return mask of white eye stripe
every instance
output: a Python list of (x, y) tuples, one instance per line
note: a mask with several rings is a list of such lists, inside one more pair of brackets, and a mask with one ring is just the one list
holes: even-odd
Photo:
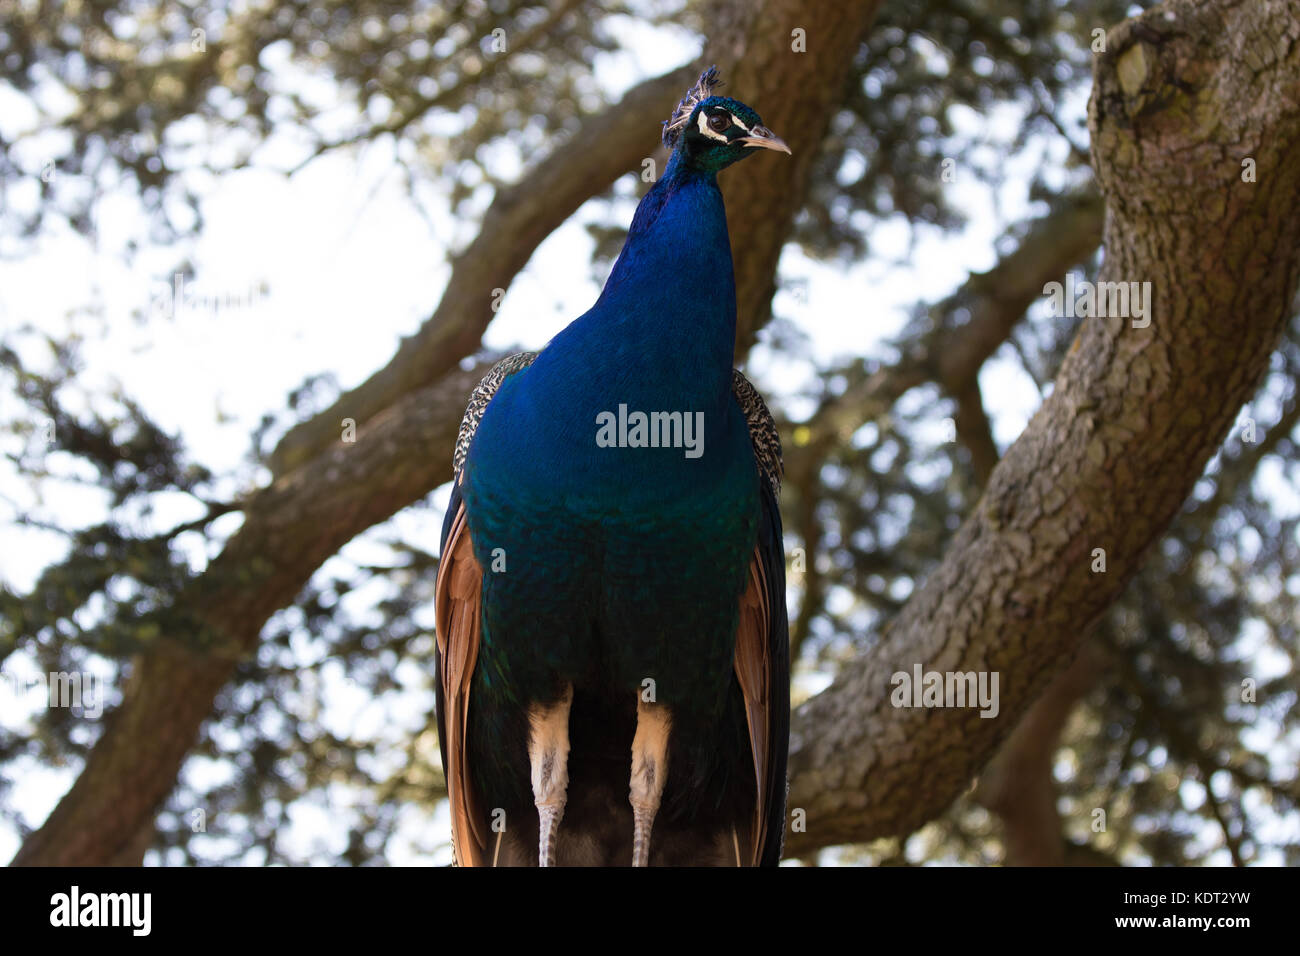
[(704, 135), (712, 139), (723, 142), (728, 142), (727, 136), (713, 131), (708, 127), (708, 116), (702, 111), (698, 114), (697, 123), (699, 131)]
[[(702, 110), (698, 115), (697, 120), (697, 124), (699, 131), (710, 138), (724, 142), (728, 142), (728, 138), (722, 134), (716, 133), (708, 127), (708, 118)], [(733, 113), (728, 112), (727, 114), (730, 118), (732, 123), (746, 133), (750, 133), (751, 129), (741, 121)]]

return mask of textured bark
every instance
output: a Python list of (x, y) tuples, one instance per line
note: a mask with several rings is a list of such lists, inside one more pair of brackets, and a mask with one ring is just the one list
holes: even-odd
[[(1175, 514), (1259, 381), (1293, 304), (1300, 261), (1300, 29), (1292, 3), (1269, 0), (1180, 1), (1114, 27), (1096, 63), (1090, 113), (1094, 168), (1107, 206), (1103, 281), (1152, 281), (1154, 303), (1149, 328), (1137, 329), (1121, 318), (1086, 319), (1048, 399), (997, 467), (979, 507), (958, 532), (942, 563), (864, 658), (847, 665), (829, 689), (800, 708), (793, 724), (790, 807), (806, 810), (807, 830), (789, 834), (788, 853), (909, 831), (937, 814), (960, 793), (1060, 667), (1071, 659), (1088, 626), (1116, 598)], [(927, 670), (1000, 672), (1001, 710), (997, 719), (981, 719), (975, 709), (892, 708), (890, 675), (919, 663)], [(1248, 156), (1257, 161), (1257, 182), (1243, 182), (1241, 161)], [(1107, 572), (1090, 571), (1093, 548), (1106, 549)]]
[[(243, 526), (201, 578), (176, 600), (209, 642), (202, 651), (171, 641), (134, 661), (121, 706), (110, 717), (80, 776), (42, 827), (26, 840), (14, 863), (100, 865), (130, 852), (173, 786), (182, 761), (238, 660), (253, 650), (269, 615), (290, 603), (321, 563), (356, 535), (428, 493), (450, 477), (450, 457), (466, 398), (487, 366), (462, 371), (457, 364), (476, 349), (491, 314), (492, 288), (505, 288), (539, 242), (585, 200), (631, 169), (654, 147), (659, 123), (697, 75), (693, 66), (641, 85), (493, 203), (476, 241), (458, 258), (436, 313), (387, 366), (328, 410), (286, 435), (274, 457), (275, 483), (250, 498)], [(869, 2), (846, 12), (830, 1), (801, 6), (788, 0), (768, 0), (757, 7), (736, 5), (749, 30), (727, 33), (730, 59), (717, 55), (731, 92), (772, 103), (764, 118), (774, 123), (790, 117), (781, 133), (808, 163), (833, 112), (859, 38), (877, 5)], [(772, 210), (796, 209), (802, 202), (807, 167), (756, 158), (745, 164), (782, 195), (759, 202), (728, 198), (733, 237), (768, 228)], [(737, 275), (742, 302), (755, 301), (754, 288), (772, 290), (775, 249), (760, 267), (748, 266)], [(792, 54), (788, 37), (776, 45), (759, 25), (788, 22), (809, 30), (810, 53)], [(340, 420), (347, 416), (357, 421), (357, 444), (340, 444)], [(793, 84), (774, 88), (754, 80), (772, 70)]]

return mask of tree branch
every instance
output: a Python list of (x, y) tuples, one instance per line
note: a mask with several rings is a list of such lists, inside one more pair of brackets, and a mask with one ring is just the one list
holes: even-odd
[(132, 662), (121, 705), (107, 717), (105, 729), (74, 784), (42, 827), (29, 836), (15, 857), (13, 865), (100, 865), (134, 852), (140, 834), (173, 787), (177, 773), (220, 689), (229, 681), (239, 660), (256, 647), (263, 625), (273, 612), (292, 601), (317, 567), (355, 535), (427, 494), (450, 477), (452, 449), (467, 396), (492, 363), (482, 362), (413, 393), (370, 421), (358, 423), (355, 443), (336, 442), (311, 465), (276, 481), (249, 501), (243, 525), (204, 574), (176, 597), (176, 607), (188, 608), (196, 629), (216, 640), (205, 649), (196, 648), (189, 635), (174, 634)]
[[(789, 836), (788, 853), (910, 831), (943, 810), (959, 794), (1142, 564), (1146, 549), (1163, 534), (1262, 375), (1291, 308), (1300, 267), (1300, 115), (1291, 107), (1300, 76), (1300, 27), (1284, 4), (1174, 1), (1114, 28), (1095, 67), (1090, 117), (1095, 169), (1107, 206), (1103, 282), (1151, 281), (1154, 293), (1149, 326), (1137, 329), (1124, 317), (1088, 318), (1065, 361), (1050, 396), (995, 470), (981, 503), (956, 536), (944, 560), (866, 656), (845, 667), (831, 687), (796, 711), (792, 735), (790, 807), (807, 811), (807, 829)], [(915, 664), (933, 670), (999, 673), (1001, 710), (993, 720), (969, 708), (894, 708), (890, 676)], [(1089, 557), (1096, 546), (1106, 548), (1108, 572), (1093, 574)], [(1258, 182), (1242, 182), (1242, 157), (1256, 159)]]
[[(737, 355), (744, 355), (768, 320), (776, 284), (777, 263), (797, 212), (802, 208), (816, 157), (838, 106), (843, 102), (854, 59), (876, 17), (882, 0), (857, 0), (848, 4), (829, 0), (770, 0), (758, 6), (735, 3), (714, 3), (712, 36), (705, 50), (708, 61), (717, 62), (727, 83), (724, 94), (733, 90), (753, 104), (761, 104), (762, 122), (790, 144), (793, 156), (759, 158), (747, 164), (743, 173), (725, 172), (721, 180), (726, 199), (737, 288)], [(794, 33), (801, 29), (806, 52), (796, 52)]]
[[(1070, 267), (1091, 255), (1100, 243), (1104, 210), (1099, 196), (1089, 193), (1072, 199), (1033, 223), (1018, 248), (987, 273), (973, 273), (954, 294), (935, 304), (929, 311), (933, 330), (898, 362), (876, 371), (821, 408), (799, 430), (798, 440), (787, 440), (787, 471), (797, 471), (806, 457), (813, 468), (829, 442), (845, 438), (869, 421), (884, 415), (908, 390), (932, 382), (956, 397), (970, 386), (989, 357), (1005, 342), (1030, 305), (1040, 298), (1045, 283), (1060, 279)], [(952, 328), (951, 315), (964, 308), (970, 317), (963, 325)]]
[(965, 447), (970, 457), (972, 475), (978, 489), (986, 485), (998, 460), (998, 451), (992, 435), (991, 425), (984, 408), (978, 377), (973, 375), (967, 383), (952, 393), (956, 406), (954, 421), (957, 440)]
[(1071, 665), (1057, 675), (1042, 695), (1033, 704), (982, 774), (975, 798), (1002, 819), (1004, 835), (1004, 864), (1020, 866), (1062, 866), (1070, 846), (1062, 835), (1052, 763), (1062, 730), (1079, 700), (1088, 693), (1104, 669), (1103, 658), (1093, 643), (1086, 644)]
[(270, 457), (272, 471), (279, 476), (308, 461), (336, 439), (340, 420), (348, 416), (360, 424), (413, 390), (433, 382), (477, 349), (494, 312), (494, 289), (507, 289), (516, 274), (524, 268), (537, 246), (586, 201), (607, 189), (617, 178), (635, 168), (658, 145), (653, 133), (657, 117), (665, 117), (694, 77), (693, 67), (683, 67), (632, 88), (620, 103), (586, 122), (578, 133), (537, 164), (515, 184), (499, 192), (485, 214), (478, 235), (464, 251), (453, 259), (451, 274), (435, 312), (415, 334), (405, 339), (389, 363), (359, 386), (338, 398), (330, 408), (289, 430)]
[(561, 20), (576, 8), (583, 0), (564, 0), (557, 7), (549, 11), (546, 17), (511, 40), (507, 53), (487, 59), (476, 73), (460, 75), (455, 83), (430, 96), (418, 96), (409, 109), (385, 122), (352, 135), (319, 143), (309, 156), (287, 172), (292, 176), (327, 152), (373, 139), (386, 134), (398, 134), (432, 110), (451, 104), (470, 84), (481, 86), (504, 69), (505, 65), (521, 52), (531, 49)]

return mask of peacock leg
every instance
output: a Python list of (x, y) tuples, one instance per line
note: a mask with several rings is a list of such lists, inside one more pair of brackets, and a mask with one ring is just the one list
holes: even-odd
[(534, 704), (529, 713), (531, 729), (528, 749), (531, 769), (531, 783), (539, 818), (539, 866), (556, 866), (557, 831), (565, 809), (568, 782), (567, 763), (569, 752), (569, 719), (573, 690), (570, 684), (561, 699), (549, 705)]
[(638, 700), (637, 727), (632, 747), (632, 768), (630, 784), (630, 801), (634, 812), (633, 867), (648, 867), (650, 836), (653, 822), (659, 808), (666, 780), (668, 736), (671, 724), (671, 715), (665, 705)]

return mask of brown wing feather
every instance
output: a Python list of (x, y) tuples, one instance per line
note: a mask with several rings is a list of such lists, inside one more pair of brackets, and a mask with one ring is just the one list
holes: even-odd
[(746, 589), (741, 598), (734, 664), (744, 701), (754, 764), (757, 796), (752, 836), (749, 845), (752, 851), (751, 865), (757, 865), (764, 842), (768, 811), (767, 762), (769, 749), (771, 690), (769, 686), (770, 656), (768, 643), (771, 608), (768, 599), (768, 589), (761, 559), (757, 549), (750, 564)]
[[(452, 818), (453, 846), (459, 866), (486, 866), (489, 837), (469, 775), (466, 740), (471, 682), (480, 642), (482, 570), (473, 553), (464, 504), (454, 487), (450, 510), (455, 509), (450, 527), (444, 526), (443, 550), (435, 586), (435, 621), (438, 650), (439, 731)], [(453, 474), (457, 487), (463, 478), (463, 469), (474, 434), (497, 389), (506, 378), (528, 367), (536, 357), (536, 352), (523, 352), (506, 357), (494, 365), (472, 393), (458, 433), (453, 462)]]
[(733, 393), (749, 428), (756, 466), (763, 482), (760, 538), (750, 563), (746, 589), (741, 598), (734, 666), (743, 697), (755, 772), (756, 802), (749, 857), (752, 865), (775, 865), (780, 856), (784, 824), (786, 750), (788, 746), (788, 629), (784, 599), (784, 570), (778, 498), (783, 469), (779, 431), (761, 395), (738, 370), (733, 372)]
[(440, 723), (445, 739), (445, 773), (451, 810), (453, 846), (457, 862), (460, 866), (481, 866), (487, 863), (487, 836), (468, 774), (466, 738), (471, 680), (479, 647), (482, 570), (474, 555), (463, 502), (458, 511), (443, 551), (435, 584), (435, 624), (441, 665), (439, 669), (443, 707)]

